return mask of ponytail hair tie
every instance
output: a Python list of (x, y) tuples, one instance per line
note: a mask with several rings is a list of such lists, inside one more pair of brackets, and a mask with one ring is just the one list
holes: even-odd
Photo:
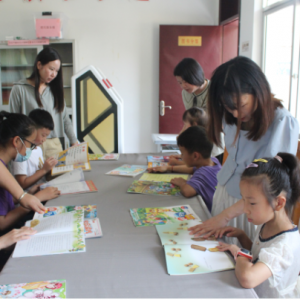
[(279, 156), (277, 155), (273, 158), (277, 159), (281, 164), (283, 160), (280, 156)]
[(258, 167), (258, 165), (254, 163), (250, 163), (246, 168), (246, 169), (252, 167)]

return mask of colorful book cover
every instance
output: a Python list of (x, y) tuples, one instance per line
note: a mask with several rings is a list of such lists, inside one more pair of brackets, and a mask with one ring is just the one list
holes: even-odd
[(148, 168), (153, 167), (163, 166), (167, 166), (169, 161), (169, 156), (147, 156), (148, 164)]
[(191, 247), (193, 245), (165, 245), (164, 248), (168, 273), (168, 274), (173, 275), (184, 275), (199, 274), (215, 272), (233, 269), (235, 268), (233, 261), (229, 258), (228, 254), (224, 252), (220, 252), (210, 251), (207, 249), (215, 249), (216, 245), (216, 242), (210, 244), (208, 243), (205, 245), (206, 251), (202, 251)]
[(118, 160), (119, 158), (119, 154), (117, 153), (109, 153), (105, 154), (89, 154), (89, 160), (92, 161), (98, 161), (98, 160), (102, 161), (109, 160), (107, 161), (114, 160)]
[(103, 235), (102, 230), (100, 224), (100, 222), (98, 218), (94, 218), (96, 219), (85, 219), (84, 222), (85, 238), (89, 238), (102, 237)]
[(147, 170), (147, 166), (139, 165), (124, 165), (122, 166), (117, 168), (105, 174), (111, 175), (115, 175), (124, 176), (134, 177), (146, 171)]
[(162, 196), (160, 195), (169, 196), (181, 196), (180, 189), (180, 188), (168, 182), (163, 182), (143, 181), (138, 180), (140, 181), (135, 180), (131, 185), (127, 191), (129, 193), (147, 194), (152, 195), (157, 195)]
[(66, 280), (49, 280), (45, 281), (26, 283), (14, 284), (0, 285), (0, 298), (9, 299), (25, 298), (34, 299), (50, 299), (55, 298), (60, 299), (66, 298)]
[(145, 181), (162, 182), (168, 182), (170, 183), (172, 179), (177, 178), (182, 178), (186, 180), (190, 179), (188, 174), (177, 174), (171, 173), (173, 174), (163, 173), (144, 173), (139, 180), (141, 181)]
[(140, 208), (134, 208), (130, 209), (130, 213), (133, 220), (135, 226), (139, 227), (141, 226), (145, 226), (164, 225), (169, 222), (175, 223), (188, 220), (200, 220), (193, 210), (189, 205), (184, 205), (180, 206), (164, 207)]
[(36, 219), (42, 219), (46, 217), (52, 216), (60, 214), (74, 211), (79, 210), (84, 210), (84, 219), (92, 219), (97, 218), (97, 206), (95, 205), (81, 205), (77, 206), (73, 205), (74, 206), (60, 206), (46, 207), (46, 210), (44, 214), (40, 214), (36, 212), (33, 218)]

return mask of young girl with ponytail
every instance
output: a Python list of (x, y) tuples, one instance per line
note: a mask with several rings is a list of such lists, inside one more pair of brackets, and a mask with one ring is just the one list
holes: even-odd
[[(244, 204), (244, 211), (249, 222), (258, 226), (253, 243), (242, 229), (231, 227), (225, 227), (220, 232), (220, 236), (225, 235), (231, 237), (237, 237), (244, 250), (235, 245), (231, 245), (220, 242), (219, 251), (229, 250), (236, 260), (236, 266), (235, 273), (241, 285), (246, 288), (255, 288), (259, 298), (300, 298), (300, 281), (298, 276), (300, 269), (300, 237), (298, 229), (291, 221), (289, 216), (293, 207), (299, 199), (300, 193), (300, 170), (297, 158), (293, 155), (286, 153), (279, 153), (273, 158), (266, 158), (256, 159), (248, 165), (242, 174), (240, 184), (240, 189)], [(253, 257), (251, 255), (246, 249), (251, 250)]]

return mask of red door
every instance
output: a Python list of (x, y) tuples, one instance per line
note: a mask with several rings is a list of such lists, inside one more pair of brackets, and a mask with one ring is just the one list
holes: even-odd
[[(185, 57), (191, 57), (198, 61), (202, 67), (206, 78), (210, 79), (214, 70), (222, 63), (222, 42), (223, 26), (194, 26), (160, 25), (160, 47), (159, 76), (159, 103), (161, 100), (165, 101), (165, 106), (171, 106), (172, 109), (165, 108), (165, 116), (159, 116), (159, 133), (179, 133), (182, 127), (182, 116), (185, 109), (183, 103), (181, 95), (181, 89), (173, 75), (173, 71), (176, 65)], [(201, 46), (189, 45), (179, 46), (179, 37), (183, 37), (187, 41), (188, 37), (201, 37), (202, 42)], [(237, 55), (237, 46), (233, 43), (234, 53), (233, 57)], [(191, 44), (191, 38), (188, 43)]]
[(224, 25), (223, 26), (223, 36), (222, 63), (224, 63), (237, 56), (238, 56), (238, 45), (239, 25), (239, 20), (237, 19), (233, 21)]

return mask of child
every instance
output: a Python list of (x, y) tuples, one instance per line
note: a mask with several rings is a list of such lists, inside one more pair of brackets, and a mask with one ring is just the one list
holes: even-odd
[[(44, 163), (43, 159), (43, 155), (42, 151), (40, 147), (35, 147), (37, 148), (33, 149), (30, 157), (27, 161), (21, 162), (12, 162), (12, 173), (14, 174), (16, 179), (23, 189), (29, 189), (35, 184), (41, 184), (45, 182), (45, 175), (56, 165), (58, 161), (52, 157), (47, 159)], [(45, 141), (53, 129), (54, 125), (52, 117), (49, 112), (41, 109), (36, 109), (30, 112), (29, 117), (36, 124), (37, 134), (34, 143), (38, 146), (42, 145)], [(52, 189), (46, 188), (38, 193), (38, 198), (43, 201), (44, 200), (49, 200), (55, 198), (59, 195), (57, 189)]]
[[(30, 156), (32, 151), (36, 146), (34, 143), (37, 134), (34, 122), (26, 116), (21, 114), (15, 114), (2, 111), (0, 115), (0, 163), (6, 167), (11, 160), (18, 162), (26, 161)], [(2, 232), (15, 224), (31, 210), (21, 206), (15, 207), (12, 194), (6, 188), (0, 187), (0, 229)], [(27, 193), (23, 193), (18, 199), (19, 203), (26, 194)]]
[[(179, 134), (181, 133), (188, 128), (192, 126), (200, 126), (204, 128), (206, 128), (208, 121), (208, 116), (206, 112), (203, 108), (196, 107), (192, 107), (184, 112), (182, 119), (184, 124), (182, 129)], [(211, 156), (216, 157), (219, 161), (221, 164), (223, 159), (224, 145), (224, 137), (223, 133), (221, 133), (222, 145), (223, 148), (219, 147), (217, 147), (214, 143)], [(169, 165), (184, 165), (184, 162), (180, 160), (181, 156), (182, 155), (171, 155), (169, 159)]]
[(180, 187), (180, 190), (183, 196), (187, 197), (191, 197), (198, 194), (202, 197), (208, 208), (211, 212), (213, 194), (214, 194), (217, 183), (217, 174), (221, 168), (219, 161), (215, 158), (211, 156), (213, 145), (208, 139), (204, 127), (193, 126), (181, 133), (178, 138), (177, 143), (182, 154), (182, 159), (186, 166), (168, 166), (152, 168), (148, 168), (148, 172), (165, 172), (169, 171), (173, 172), (182, 173), (193, 174), (192, 178), (187, 181), (181, 178), (176, 178), (172, 179), (171, 183)]
[(253, 243), (250, 240), (243, 230), (232, 227), (224, 227), (220, 232), (221, 237), (225, 232), (226, 236), (237, 237), (243, 248), (251, 249), (253, 256), (252, 261), (243, 256), (243, 250), (239, 254), (240, 249), (238, 246), (221, 243), (218, 248), (222, 251), (229, 250), (236, 259), (236, 266), (235, 273), (241, 285), (246, 288), (255, 288), (259, 297), (270, 298), (300, 298), (300, 281), (297, 282), (300, 269), (300, 237), (297, 226), (293, 225), (288, 216), (296, 202), (299, 201), (300, 191), (300, 172), (299, 163), (296, 157), (287, 153), (279, 153), (273, 158), (255, 159), (242, 173), (240, 184), (240, 188), (244, 203), (244, 211), (249, 221), (255, 225), (259, 225)]

